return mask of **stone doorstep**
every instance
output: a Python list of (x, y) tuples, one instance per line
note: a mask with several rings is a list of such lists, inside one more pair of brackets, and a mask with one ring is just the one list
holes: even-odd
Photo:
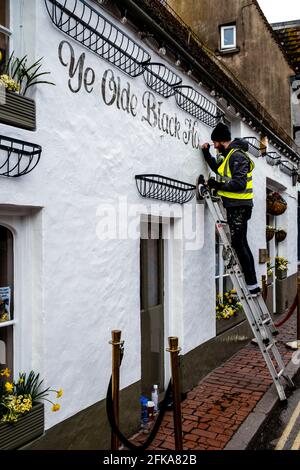
[[(223, 450), (247, 450), (262, 428), (269, 420), (273, 411), (279, 406), (280, 402), (275, 385), (273, 384), (257, 404), (254, 409), (240, 426), (230, 441), (226, 445)], [(286, 367), (286, 372), (292, 379), (296, 377), (300, 371), (300, 364), (296, 365), (291, 360)]]

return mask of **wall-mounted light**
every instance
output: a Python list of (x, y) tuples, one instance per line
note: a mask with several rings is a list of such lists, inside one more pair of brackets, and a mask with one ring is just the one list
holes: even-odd
[(238, 110), (235, 115), (237, 117), (241, 116), (240, 115), (240, 112)]
[(198, 86), (202, 86), (203, 85), (202, 81), (199, 81), (198, 84)]
[(216, 94), (215, 90), (212, 90), (210, 93), (211, 96), (215, 96)]
[(250, 120), (248, 124), (249, 124), (250, 127), (252, 124), (252, 120)]
[(181, 64), (181, 61), (179, 55), (176, 59), (175, 64), (178, 68)]
[(246, 121), (246, 117), (244, 117), (246, 116), (242, 117), (242, 121), (245, 122)]
[(191, 76), (193, 72), (192, 69), (190, 69), (187, 71), (187, 75), (190, 76)]

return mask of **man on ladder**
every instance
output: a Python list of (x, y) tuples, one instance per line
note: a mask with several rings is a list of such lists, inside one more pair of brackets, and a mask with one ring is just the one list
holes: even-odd
[(254, 259), (247, 240), (247, 222), (251, 219), (253, 204), (253, 194), (252, 175), (255, 165), (246, 152), (248, 151), (248, 144), (245, 140), (239, 139), (235, 139), (231, 142), (231, 134), (229, 129), (224, 123), (218, 123), (210, 136), (214, 144), (214, 148), (218, 150), (219, 156), (217, 160), (211, 156), (209, 149), (210, 145), (206, 142), (202, 147), (203, 155), (210, 168), (221, 177), (221, 181), (218, 181), (213, 178), (208, 179), (207, 184), (209, 188), (215, 190), (218, 196), (221, 196), (223, 204), (227, 214), (227, 221), (229, 226), (231, 237), (231, 243), (237, 255), (243, 271), (248, 288), (250, 293), (254, 295), (259, 293), (260, 289), (257, 282)]
[[(209, 144), (203, 144), (203, 153), (208, 164), (221, 178), (220, 182), (210, 178), (206, 184), (203, 175), (199, 175), (196, 186), (197, 201), (206, 203), (210, 211), (219, 234), (223, 247), (224, 263), (243, 308), (248, 321), (276, 387), (280, 399), (285, 401), (286, 397), (281, 378), (285, 379), (289, 386), (293, 388), (293, 381), (286, 373), (284, 363), (275, 343), (274, 336), (277, 332), (270, 314), (260, 292), (257, 282), (253, 257), (247, 241), (247, 223), (251, 216), (253, 204), (252, 172), (254, 168), (254, 164), (246, 152), (249, 146), (245, 141), (236, 139), (232, 143), (229, 128), (220, 122), (214, 130), (211, 136), (215, 147), (222, 153), (222, 157), (215, 161), (209, 152)], [(227, 213), (227, 220), (225, 222), (219, 202), (221, 198)], [(228, 224), (231, 234), (231, 243), (228, 238), (225, 228)], [(215, 197), (210, 193), (213, 189), (219, 197)]]

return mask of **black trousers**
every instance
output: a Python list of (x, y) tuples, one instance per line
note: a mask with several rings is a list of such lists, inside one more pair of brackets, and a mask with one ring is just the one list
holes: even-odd
[(227, 219), (231, 235), (231, 243), (237, 255), (245, 277), (246, 283), (249, 285), (253, 285), (257, 283), (257, 281), (253, 256), (247, 241), (247, 223), (250, 219), (252, 214), (252, 206), (239, 206), (235, 207), (226, 207)]

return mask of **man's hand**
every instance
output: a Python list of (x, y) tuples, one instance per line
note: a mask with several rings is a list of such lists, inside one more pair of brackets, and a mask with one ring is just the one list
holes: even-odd
[(217, 191), (222, 189), (223, 184), (222, 183), (217, 181), (213, 178), (209, 178), (207, 182), (208, 187), (211, 189), (213, 189)]
[(202, 145), (202, 149), (205, 150), (209, 150), (210, 148), (210, 144), (209, 143), (205, 143)]

